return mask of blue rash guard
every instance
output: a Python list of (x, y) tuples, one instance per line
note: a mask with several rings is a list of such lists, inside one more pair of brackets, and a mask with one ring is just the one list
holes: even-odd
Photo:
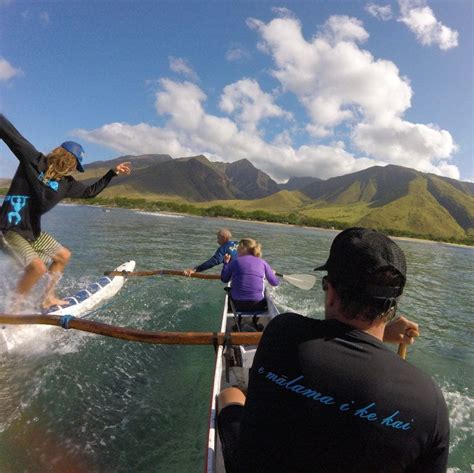
[(237, 252), (238, 242), (230, 240), (220, 246), (212, 257), (198, 266), (194, 268), (194, 271), (201, 272), (211, 268), (224, 262), (224, 255), (229, 254), (234, 260), (237, 256)]

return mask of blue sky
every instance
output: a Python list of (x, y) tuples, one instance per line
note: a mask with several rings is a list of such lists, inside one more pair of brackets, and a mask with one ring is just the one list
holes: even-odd
[[(473, 3), (469, 0), (428, 0), (364, 1), (310, 0), (285, 2), (257, 1), (49, 1), (0, 0), (0, 109), (37, 148), (45, 153), (67, 139), (79, 141), (86, 150), (86, 163), (127, 154), (164, 153), (176, 157), (204, 154), (211, 160), (230, 162), (245, 158), (281, 182), (292, 176), (314, 176), (326, 179), (376, 165), (397, 164), (458, 179), (473, 181)], [(0, 146), (0, 177), (12, 177), (17, 161), (2, 142)]]

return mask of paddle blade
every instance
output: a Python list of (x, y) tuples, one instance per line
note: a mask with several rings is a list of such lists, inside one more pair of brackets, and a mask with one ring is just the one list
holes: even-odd
[(281, 275), (282, 278), (287, 282), (301, 289), (305, 290), (309, 290), (313, 288), (315, 284), (316, 280), (316, 276), (309, 274), (294, 274), (290, 275)]

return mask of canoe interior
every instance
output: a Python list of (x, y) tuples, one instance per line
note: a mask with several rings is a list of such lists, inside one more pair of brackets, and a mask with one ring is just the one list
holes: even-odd
[[(246, 394), (248, 384), (249, 370), (252, 365), (257, 347), (256, 345), (247, 345), (245, 346), (220, 346), (217, 351), (210, 407), (208, 441), (207, 461), (205, 469), (206, 473), (225, 473), (225, 470), (219, 437), (216, 424), (217, 417), (217, 396), (225, 388), (234, 386), (239, 388)], [(279, 314), (271, 296), (268, 288), (265, 292), (268, 310), (256, 313), (234, 313), (229, 304), (229, 299), (226, 293), (220, 331), (228, 333), (238, 331), (246, 332), (251, 331), (263, 331), (273, 317)]]

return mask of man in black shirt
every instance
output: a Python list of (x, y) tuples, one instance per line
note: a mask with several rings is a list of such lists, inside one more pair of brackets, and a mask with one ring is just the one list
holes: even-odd
[(11, 184), (0, 211), (0, 235), (3, 245), (16, 260), (25, 267), (25, 272), (18, 283), (13, 308), (18, 309), (23, 299), (44, 274), (49, 271), (50, 277), (42, 304), (45, 309), (53, 305), (68, 303), (57, 298), (55, 294), (55, 287), (71, 255), (70, 251), (41, 229), (41, 216), (51, 209), (64, 198), (91, 198), (96, 196), (108, 185), (112, 178), (119, 174), (131, 174), (130, 162), (125, 162), (116, 166), (115, 170), (111, 170), (95, 183), (88, 186), (76, 181), (70, 174), (75, 170), (83, 172), (82, 161), (84, 153), (82, 146), (75, 142), (67, 141), (46, 156), (41, 153), (19, 133), (4, 115), (0, 114), (0, 137), (19, 160), (19, 165)]
[(321, 284), (325, 293), (325, 320), (315, 320), (295, 314), (283, 314), (275, 318), (265, 330), (251, 369), (245, 407), (221, 406), (219, 425), (226, 425), (225, 416), (241, 421), (237, 450), (230, 451), (235, 471), (249, 473), (281, 472), (400, 473), (440, 473), (446, 471), (449, 445), (449, 425), (447, 408), (441, 391), (430, 377), (398, 356), (384, 345), (383, 341), (404, 341), (406, 329), (418, 327), (403, 318), (393, 320), (398, 302), (406, 281), (406, 264), (403, 252), (391, 239), (375, 231), (361, 228), (351, 228), (340, 233), (333, 242), (327, 263), (315, 269), (328, 271)]

